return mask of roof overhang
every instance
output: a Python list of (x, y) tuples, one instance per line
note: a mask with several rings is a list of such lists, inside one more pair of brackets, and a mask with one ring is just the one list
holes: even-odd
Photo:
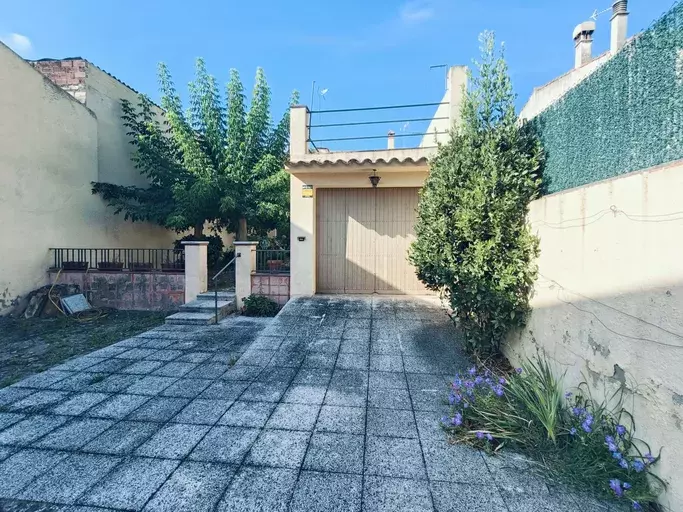
[(306, 154), (297, 156), (286, 164), (286, 171), (293, 173), (299, 173), (328, 171), (344, 172), (365, 171), (374, 169), (386, 171), (410, 171), (427, 170), (429, 160), (436, 152), (436, 148), (416, 148), (412, 149), (395, 149), (347, 152), (317, 153)]

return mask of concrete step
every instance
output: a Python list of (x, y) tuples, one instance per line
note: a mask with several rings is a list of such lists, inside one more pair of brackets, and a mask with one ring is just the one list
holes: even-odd
[(204, 325), (213, 324), (215, 321), (215, 315), (213, 312), (209, 313), (189, 312), (179, 312), (165, 318), (165, 324), (184, 325)]
[[(234, 300), (235, 296), (235, 292), (225, 291), (218, 291), (218, 301), (227, 301)], [(215, 296), (214, 297), (214, 292), (210, 291), (202, 293), (197, 296), (197, 300), (209, 300), (213, 301)]]
[[(213, 312), (216, 306), (214, 299), (209, 300), (195, 300), (189, 303), (183, 304), (180, 308), (181, 312)], [(234, 300), (224, 300), (218, 299), (217, 305), (219, 312), (225, 309), (234, 309)]]

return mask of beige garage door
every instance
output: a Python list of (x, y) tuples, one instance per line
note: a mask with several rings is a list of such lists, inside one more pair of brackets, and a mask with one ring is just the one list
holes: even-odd
[(397, 294), (423, 294), (428, 292), (416, 277), (414, 269), (407, 259), (409, 246), (414, 239), (414, 228), (419, 188), (370, 188), (366, 189), (317, 189), (317, 236), (318, 244), (317, 267), (317, 293), (374, 293)]

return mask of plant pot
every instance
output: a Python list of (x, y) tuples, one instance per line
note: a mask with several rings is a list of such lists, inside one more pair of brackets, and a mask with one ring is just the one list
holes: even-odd
[(281, 270), (284, 265), (284, 261), (280, 260), (267, 260), (267, 266), (269, 271), (273, 272)]
[(122, 271), (124, 264), (121, 262), (100, 262), (97, 266), (98, 270), (103, 271)]
[(88, 269), (88, 262), (84, 261), (63, 261), (62, 264), (62, 270), (73, 270), (84, 271)]
[(167, 272), (174, 272), (183, 271), (185, 266), (185, 265), (184, 261), (175, 261), (177, 262), (172, 262), (162, 263), (161, 265), (162, 271)]
[(148, 272), (153, 270), (153, 265), (150, 261), (146, 263), (131, 263), (130, 266), (131, 271), (136, 272)]

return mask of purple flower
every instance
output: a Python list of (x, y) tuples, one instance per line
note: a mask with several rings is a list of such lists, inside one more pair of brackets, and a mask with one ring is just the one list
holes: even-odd
[(638, 473), (642, 472), (644, 470), (645, 466), (643, 463), (643, 462), (637, 460), (632, 462), (632, 466), (634, 470)]
[(571, 428), (570, 433), (570, 435), (574, 436), (575, 434), (576, 436), (577, 430), (576, 428), (575, 428)]
[(566, 392), (564, 396), (565, 396), (566, 399), (568, 399), (572, 397), (572, 393), (570, 392)]
[(477, 372), (475, 367), (473, 367), (468, 370), (468, 371), (470, 375), (474, 376)]
[(573, 407), (572, 410), (572, 412), (575, 416), (580, 417), (584, 415), (586, 411), (584, 408), (577, 407)]
[(651, 464), (655, 462), (655, 458), (652, 456), (650, 452), (649, 452), (644, 455), (645, 459), (647, 459), (648, 463)]
[(477, 376), (475, 379), (475, 384), (478, 385), (482, 383), (484, 379), (480, 376)]
[(469, 407), (469, 404), (466, 402), (463, 403), (463, 408), (465, 408), (465, 409)]
[(484, 433), (480, 431), (479, 431), (475, 433), (477, 434), (476, 435), (477, 439), (483, 439), (484, 437)]
[(584, 421), (581, 426), (584, 431), (588, 433), (591, 433), (592, 431), (590, 424)]
[(465, 381), (464, 386), (469, 389), (473, 388), (475, 384), (474, 383), (473, 381), (467, 380), (469, 381)]
[(459, 413), (456, 413), (452, 420), (452, 424), (455, 426), (460, 426), (462, 423), (462, 414), (458, 412)]
[(615, 441), (613, 436), (606, 436), (605, 439), (606, 444), (614, 444)]
[(642, 508), (640, 504), (636, 501), (633, 501), (633, 509), (638, 511), (642, 510)]
[(501, 377), (499, 380), (499, 384), (504, 385), (507, 383), (505, 379)]
[(517, 374), (521, 374), (523, 372), (522, 368), (516, 368), (515, 370)]
[[(619, 463), (620, 466), (624, 469), (628, 469), (629, 466), (627, 461), (625, 459), (621, 459)], [(626, 485), (625, 483), (624, 485)]]
[(626, 490), (630, 489), (632, 487), (631, 484), (624, 482), (623, 484), (623, 488)]
[(623, 491), (621, 486), (621, 482), (617, 479), (613, 479), (611, 480), (610, 481), (610, 487), (616, 495), (617, 497), (621, 497), (623, 495)]
[(502, 386), (499, 385), (494, 388), (494, 390), (495, 394), (499, 397), (502, 397), (504, 394), (504, 390)]
[(622, 437), (624, 436), (626, 432), (626, 428), (622, 425), (617, 425), (616, 427), (616, 431), (619, 436)]
[(493, 441), (493, 436), (489, 433), (486, 434), (486, 439), (489, 441)]
[(616, 452), (618, 451), (618, 447), (614, 444), (612, 443), (608, 443), (607, 445), (610, 452)]
[(612, 453), (612, 457), (617, 460), (621, 460), (622, 458), (622, 454), (619, 452), (617, 451)]

